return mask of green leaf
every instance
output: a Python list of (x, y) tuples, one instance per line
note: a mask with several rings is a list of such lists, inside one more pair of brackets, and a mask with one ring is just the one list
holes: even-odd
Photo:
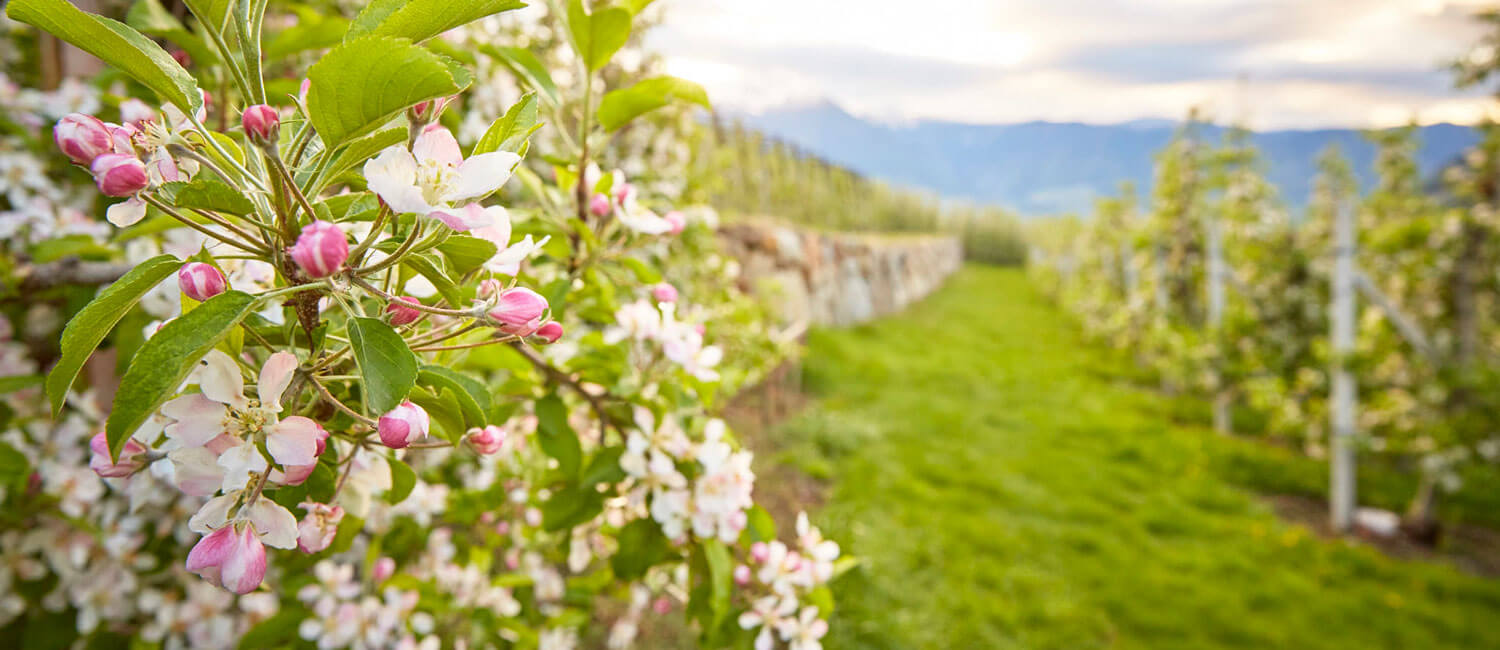
[(487, 44), (481, 44), (479, 50), (497, 59), (523, 81), (525, 86), (538, 93), (551, 105), (555, 106), (560, 103), (558, 89), (546, 67), (529, 49), (514, 47), (500, 47)]
[(8, 485), (12, 487), (24, 485), (29, 479), (31, 472), (30, 464), (27, 457), (8, 443), (0, 442), (0, 485)]
[(486, 423), (485, 413), (487, 406), (480, 403), (476, 395), (482, 395), (487, 403), (490, 397), (484, 393), (482, 385), (447, 368), (429, 365), (419, 369), (417, 382), (421, 385), (437, 390), (445, 390), (451, 392), (456, 398), (463, 416), (463, 421), (467, 427), (483, 427)]
[(160, 255), (139, 264), (106, 288), (70, 320), (62, 332), (60, 340), (60, 358), (48, 375), (46, 382), (46, 390), (54, 416), (60, 412), (67, 392), (84, 364), (107, 334), (144, 295), (179, 268), (182, 261), (171, 255)]
[(420, 42), (454, 28), (493, 14), (525, 7), (525, 3), (518, 0), (407, 0), (401, 3), (385, 0), (375, 2), (361, 12), (350, 32), (350, 38), (361, 36), (365, 34), (406, 38), (414, 42)]
[(629, 268), (639, 281), (645, 284), (655, 284), (661, 282), (662, 278), (660, 272), (650, 266), (640, 259), (632, 257), (623, 257), (620, 261)]
[(255, 206), (243, 193), (216, 179), (208, 177), (200, 177), (189, 181), (176, 181), (163, 184), (161, 189), (171, 203), (177, 207), (187, 209), (200, 209), (242, 216), (250, 214), (255, 211)]
[(331, 47), (342, 41), (349, 27), (349, 21), (339, 16), (324, 15), (305, 7), (294, 5), (289, 8), (297, 13), (297, 23), (281, 31), (266, 44), (265, 55), (268, 60), (275, 60), (304, 51)]
[(138, 0), (127, 13), (126, 23), (133, 28), (147, 35), (164, 38), (179, 46), (201, 65), (217, 65), (220, 61), (218, 54), (199, 36), (189, 31), (157, 0)]
[(593, 489), (581, 488), (575, 485), (556, 491), (541, 507), (543, 515), (543, 528), (548, 531), (565, 530), (586, 522), (603, 511), (603, 495)]
[(231, 16), (230, 10), (236, 4), (236, 0), (185, 0), (184, 3), (201, 22), (216, 32), (222, 33)]
[(603, 67), (610, 59), (628, 40), (630, 35), (632, 15), (630, 11), (619, 7), (605, 7), (590, 13), (584, 8), (582, 0), (570, 0), (567, 9), (568, 27), (575, 50), (591, 73)]
[(706, 92), (701, 86), (693, 82), (670, 76), (662, 76), (644, 80), (628, 88), (614, 90), (606, 93), (600, 103), (597, 113), (599, 124), (607, 131), (615, 131), (632, 120), (646, 113), (666, 106), (676, 101), (685, 101), (711, 108)]
[(407, 399), (419, 406), (427, 412), (432, 426), (431, 432), (454, 444), (459, 443), (467, 429), (457, 393), (417, 386), (410, 393)]
[(69, 257), (94, 260), (108, 260), (116, 254), (115, 250), (99, 242), (94, 236), (81, 234), (57, 237), (43, 240), (30, 247), (29, 252), (33, 263), (41, 264)]
[(620, 464), (620, 459), (624, 452), (625, 447), (604, 447), (594, 454), (583, 473), (580, 482), (584, 485), (595, 485), (603, 483), (616, 483), (624, 479), (626, 475)]
[(388, 462), (390, 466), (392, 486), (385, 496), (386, 501), (391, 504), (396, 504), (406, 499), (411, 493), (415, 486), (417, 478), (415, 471), (407, 464), (399, 459), (389, 458)]
[(120, 383), (106, 427), (112, 459), (118, 459), (118, 454), (128, 439), (153, 412), (177, 390), (189, 373), (208, 352), (223, 339), (251, 312), (256, 300), (253, 296), (239, 291), (227, 291), (172, 320), (140, 347)]
[(282, 609), (269, 618), (258, 623), (249, 629), (239, 641), (236, 647), (242, 650), (253, 650), (261, 648), (284, 647), (293, 647), (299, 642), (298, 627), (301, 621), (309, 615), (306, 611), (295, 607), (288, 607)]
[(538, 120), (538, 108), (535, 93), (527, 93), (500, 118), (496, 120), (475, 145), (472, 155), (498, 151), (517, 151), (530, 136), (543, 125)]
[(363, 380), (366, 411), (375, 414), (382, 414), (399, 405), (415, 384), (417, 373), (416, 359), (404, 339), (387, 324), (375, 318), (358, 317), (350, 320), (348, 327), (351, 346)]
[(774, 519), (766, 509), (759, 505), (755, 505), (747, 510), (747, 525), (746, 530), (751, 542), (768, 542), (776, 539), (776, 525)]
[(430, 281), (442, 297), (452, 306), (460, 306), (465, 304), (462, 291), (448, 275), (442, 267), (440, 258), (428, 255), (411, 255), (403, 260), (402, 264), (416, 271)]
[(382, 126), (399, 112), (419, 102), (456, 93), (459, 89), (446, 65), (439, 56), (404, 39), (368, 36), (342, 43), (326, 54), (309, 69), (308, 76), (311, 82), (308, 99), (312, 122), (327, 147), (334, 148), (349, 140), (369, 133)]
[(672, 556), (670, 542), (663, 534), (655, 521), (648, 519), (636, 519), (621, 529), (617, 537), (619, 544), (619, 551), (609, 559), (617, 579), (628, 581), (643, 577), (650, 567), (665, 561)]
[(621, 4), (622, 7), (634, 14), (638, 15), (654, 2), (654, 0), (624, 0)]
[(128, 75), (155, 92), (168, 102), (190, 114), (200, 108), (202, 103), (198, 85), (191, 75), (156, 43), (123, 23), (79, 10), (64, 0), (10, 0), (6, 13), (10, 18), (33, 25), (91, 54)]
[(479, 268), (498, 252), (497, 246), (491, 241), (477, 237), (459, 234), (453, 234), (436, 248), (451, 264), (454, 274), (461, 277)]
[(321, 179), (331, 179), (354, 167), (362, 164), (388, 147), (404, 143), (408, 135), (407, 126), (398, 126), (379, 131), (351, 142), (337, 153), (333, 161), (321, 175)]
[(713, 615), (713, 622), (710, 628), (717, 628), (729, 612), (732, 587), (732, 578), (733, 564), (731, 555), (724, 543), (716, 538), (703, 542), (703, 548), (709, 571), (708, 577), (711, 591), (710, 604)]
[(553, 394), (536, 401), (535, 407), (538, 423), (539, 441), (545, 453), (558, 461), (560, 471), (567, 476), (576, 476), (578, 472), (582, 453), (580, 444), (576, 434), (567, 421), (567, 409), (560, 398)]
[(40, 375), (27, 374), (29, 375), (12, 375), (0, 377), (0, 395), (4, 395), (35, 386), (43, 383), (44, 377)]

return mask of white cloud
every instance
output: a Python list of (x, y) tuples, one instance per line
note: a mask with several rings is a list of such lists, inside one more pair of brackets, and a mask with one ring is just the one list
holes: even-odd
[(1472, 120), (1489, 107), (1483, 93), (1451, 91), (1441, 64), (1460, 56), (1480, 33), (1467, 17), (1479, 4), (1474, 0), (1073, 0), (994, 1), (984, 0), (664, 0), (666, 22), (653, 33), (653, 45), (665, 52), (670, 72), (703, 83), (718, 104), (753, 111), (781, 104), (832, 100), (857, 113), (895, 119), (938, 119), (971, 122), (1010, 122), (1036, 119), (1105, 122), (1153, 117), (1180, 118), (1191, 105), (1204, 105), (1225, 119), (1243, 115), (1255, 127), (1370, 126), (1407, 121)]

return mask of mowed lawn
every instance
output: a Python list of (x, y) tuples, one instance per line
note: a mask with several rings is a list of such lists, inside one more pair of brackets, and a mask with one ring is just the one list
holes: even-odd
[(814, 403), (773, 434), (780, 449), (761, 462), (791, 463), (828, 482), (827, 501), (815, 513), (827, 533), (864, 562), (837, 584), (838, 604), (828, 646), (838, 648), (1500, 648), (1500, 581), (1466, 575), (1445, 564), (1391, 560), (1369, 547), (1318, 538), (1303, 527), (1279, 521), (1250, 485), (1318, 482), (1322, 465), (1261, 443), (1223, 438), (1196, 426), (1173, 424), (1159, 396), (1130, 384), (1102, 351), (1084, 342), (1073, 323), (1030, 287), (1022, 271), (969, 266), (938, 293), (901, 314), (858, 329), (813, 332), (805, 370)]

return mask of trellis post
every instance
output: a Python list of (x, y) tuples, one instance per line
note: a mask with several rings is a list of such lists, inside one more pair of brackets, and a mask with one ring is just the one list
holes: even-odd
[(1348, 367), (1348, 358), (1354, 349), (1356, 321), (1355, 225), (1353, 212), (1348, 206), (1339, 206), (1335, 214), (1335, 258), (1330, 319), (1333, 362), (1330, 403), (1330, 524), (1335, 531), (1346, 532), (1351, 528), (1356, 499), (1355, 455), (1354, 442), (1356, 411), (1356, 387), (1354, 378)]

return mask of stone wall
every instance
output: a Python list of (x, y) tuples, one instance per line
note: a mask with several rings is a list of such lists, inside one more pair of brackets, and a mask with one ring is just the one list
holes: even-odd
[(745, 288), (769, 299), (785, 324), (801, 324), (843, 326), (856, 324), (898, 311), (931, 292), (962, 265), (962, 243), (954, 236), (892, 235), (816, 232), (768, 222), (751, 221), (725, 224), (719, 230), (728, 252), (740, 262)]

